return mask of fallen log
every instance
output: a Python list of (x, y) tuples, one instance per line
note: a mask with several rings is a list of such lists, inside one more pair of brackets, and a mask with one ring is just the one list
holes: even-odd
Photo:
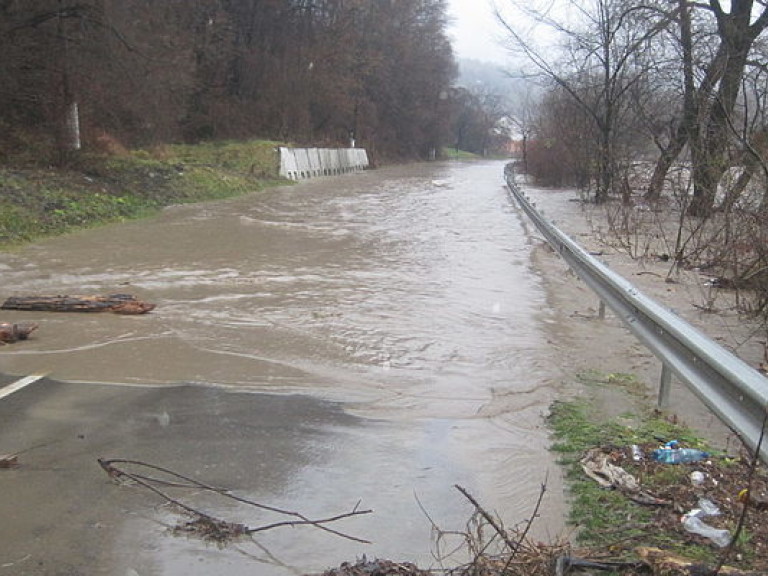
[(135, 296), (128, 294), (112, 294), (104, 296), (100, 295), (84, 296), (69, 295), (43, 296), (11, 297), (4, 302), (0, 309), (11, 310), (64, 312), (111, 312), (119, 314), (144, 314), (154, 309), (156, 305), (138, 300)]
[(0, 344), (12, 343), (21, 340), (26, 340), (31, 332), (38, 328), (38, 324), (29, 322), (30, 323), (0, 323)]

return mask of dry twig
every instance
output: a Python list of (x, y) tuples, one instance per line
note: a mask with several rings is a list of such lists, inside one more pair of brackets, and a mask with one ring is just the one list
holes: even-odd
[[(472, 535), (468, 532), (465, 536), (471, 550), (477, 551), (471, 563), (449, 571), (446, 574), (460, 576), (550, 576), (557, 558), (566, 554), (569, 547), (566, 543), (545, 544), (528, 540), (528, 534), (534, 521), (539, 515), (539, 510), (546, 491), (546, 481), (541, 487), (538, 499), (533, 511), (522, 529), (508, 530), (488, 512), (463, 487), (455, 486), (475, 507), (478, 525)], [(504, 547), (498, 555), (490, 553), (490, 546), (497, 536), (501, 538)], [(492, 527), (495, 534), (489, 541), (483, 542), (483, 521)]]
[(508, 534), (487, 511), (483, 509), (481, 505), (477, 501), (468, 491), (459, 485), (455, 485), (456, 489), (469, 500), (476, 509), (504, 541), (509, 549), (510, 553), (514, 553), (518, 546), (515, 542), (510, 539)]

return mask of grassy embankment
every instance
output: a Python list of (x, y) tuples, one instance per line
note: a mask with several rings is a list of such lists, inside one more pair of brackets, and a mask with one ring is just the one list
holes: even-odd
[(482, 157), (474, 153), (462, 150), (458, 150), (455, 148), (444, 147), (441, 151), (441, 158), (449, 160), (473, 160), (482, 159)]
[(42, 168), (28, 161), (0, 166), (0, 247), (7, 247), (81, 228), (149, 215), (165, 206), (235, 196), (284, 182), (278, 178), (276, 143), (268, 141), (220, 142), (198, 145), (170, 145), (152, 150), (120, 151), (108, 155), (83, 152), (72, 159), (65, 168)]
[[(277, 142), (255, 140), (243, 142), (228, 141), (189, 145), (165, 145), (154, 149), (129, 151), (116, 144), (107, 146), (109, 153), (82, 152), (73, 156), (64, 167), (48, 167), (51, 163), (43, 159), (51, 153), (36, 153), (33, 146), (9, 159), (6, 149), (0, 157), (0, 249), (82, 228), (149, 215), (168, 205), (230, 197), (288, 182), (278, 176)], [(478, 159), (476, 155), (460, 151), (459, 159)], [(455, 159), (457, 151), (445, 149), (444, 158)]]
[[(748, 458), (728, 456), (719, 450), (712, 450), (686, 426), (654, 409), (650, 398), (645, 395), (645, 387), (633, 375), (588, 373), (578, 376), (586, 391), (581, 399), (555, 402), (551, 408), (549, 422), (554, 438), (552, 450), (560, 455), (560, 463), (565, 466), (571, 504), (569, 523), (577, 529), (577, 542), (602, 555), (635, 559), (639, 547), (652, 547), (714, 566), (725, 551), (714, 546), (707, 539), (689, 534), (683, 529), (680, 520), (682, 514), (696, 507), (700, 497), (709, 498), (721, 508), (722, 514), (704, 521), (738, 534), (735, 549), (729, 553), (728, 562), (746, 570), (768, 568), (764, 554), (768, 534), (759, 517), (752, 515), (738, 532), (737, 527), (743, 508), (735, 496), (749, 485), (752, 463)], [(587, 476), (581, 465), (581, 458), (592, 448), (599, 448), (640, 482), (643, 491), (665, 502), (659, 505), (640, 505), (620, 489), (606, 489)], [(678, 440), (681, 446), (702, 448), (712, 453), (709, 460), (692, 464), (671, 465), (652, 462), (650, 455), (653, 449), (670, 440)], [(605, 418), (599, 402), (602, 387), (620, 391), (630, 400), (631, 409), (615, 418)], [(752, 486), (760, 492), (767, 482), (765, 472), (761, 467), (752, 480)], [(642, 461), (633, 461), (629, 447), (638, 445), (646, 455)], [(690, 474), (695, 470), (703, 471), (706, 479), (700, 486), (693, 485)]]

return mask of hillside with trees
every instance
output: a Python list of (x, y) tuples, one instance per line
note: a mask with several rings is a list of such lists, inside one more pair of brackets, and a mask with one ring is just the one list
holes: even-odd
[(98, 148), (114, 143), (131, 148), (173, 143), (257, 137), (317, 145), (348, 145), (352, 137), (376, 159), (424, 158), (452, 141), (453, 102), (451, 89), (457, 68), (446, 32), (446, 0), (166, 0), (157, 3), (140, 0), (0, 0), (0, 153), (5, 160), (33, 151), (56, 150), (64, 155), (80, 146)]

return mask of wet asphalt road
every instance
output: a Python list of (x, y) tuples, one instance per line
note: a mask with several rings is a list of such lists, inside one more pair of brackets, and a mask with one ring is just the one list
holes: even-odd
[[(123, 528), (126, 518), (155, 515), (163, 499), (140, 487), (119, 486), (99, 468), (97, 457), (137, 459), (184, 473), (209, 484), (230, 488), (253, 499), (268, 501), (299, 469), (325, 457), (324, 440), (332, 433), (360, 425), (357, 418), (345, 414), (338, 405), (297, 395), (285, 396), (234, 392), (220, 389), (191, 386), (152, 388), (70, 384), (43, 379), (0, 401), (0, 434), (4, 446), (17, 446), (30, 450), (19, 455), (19, 467), (0, 471), (0, 516), (3, 520), (0, 530), (0, 574), (90, 574), (165, 573), (164, 569), (136, 552), (153, 544), (142, 540), (140, 532), (126, 534)], [(237, 521), (259, 525), (266, 517), (260, 513)], [(133, 538), (138, 549), (124, 545)]]

